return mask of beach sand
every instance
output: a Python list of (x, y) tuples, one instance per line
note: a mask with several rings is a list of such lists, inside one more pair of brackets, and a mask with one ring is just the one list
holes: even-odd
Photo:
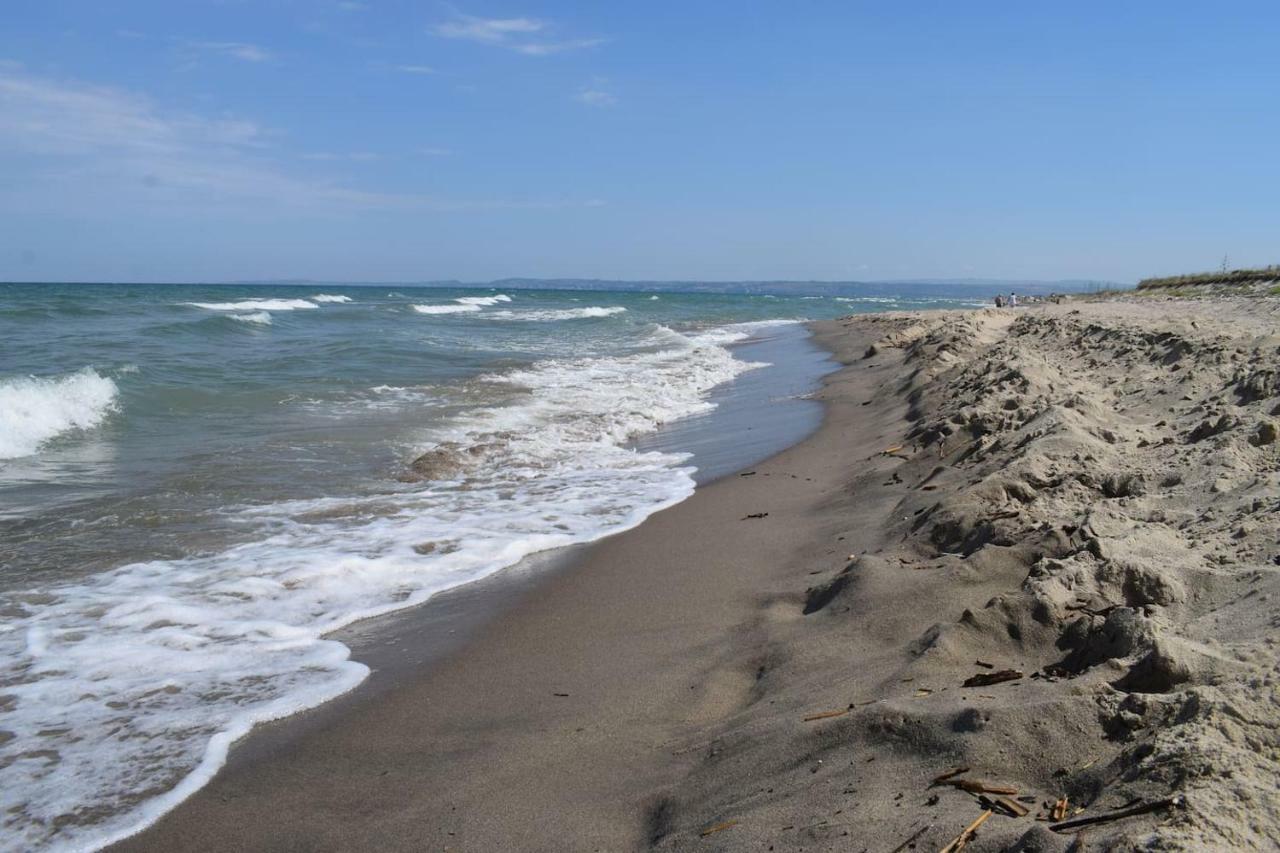
[[(818, 339), (846, 366), (824, 382), (825, 421), (811, 438), (580, 554), (527, 586), (448, 654), (319, 713), (254, 736), (210, 786), (118, 850), (453, 850), (457, 851), (774, 850), (939, 850), (993, 806), (966, 850), (1171, 849), (1275, 849), (1280, 830), (1277, 646), (1280, 631), (1280, 300), (1132, 298), (995, 310), (858, 316), (814, 325)], [(1147, 805), (1151, 811), (1078, 829), (1051, 825)], [(1005, 672), (1010, 680), (966, 688), (965, 680)], [(959, 766), (965, 787), (931, 782)]]

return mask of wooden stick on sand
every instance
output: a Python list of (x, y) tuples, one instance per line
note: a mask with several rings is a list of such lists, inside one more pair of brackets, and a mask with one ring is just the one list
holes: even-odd
[(956, 838), (940, 851), (940, 853), (957, 853), (963, 849), (972, 838), (978, 827), (982, 825), (993, 813), (992, 809), (987, 809)]

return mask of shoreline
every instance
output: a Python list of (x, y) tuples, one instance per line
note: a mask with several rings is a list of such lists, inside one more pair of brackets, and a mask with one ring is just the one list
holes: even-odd
[[(541, 578), (504, 614), (425, 672), (408, 672), (374, 702), (316, 725), (245, 766), (228, 766), (202, 791), (116, 850), (223, 849), (391, 850), (852, 849), (946, 844), (982, 813), (981, 795), (928, 783), (959, 764), (992, 784), (1030, 795), (1029, 815), (993, 817), (969, 849), (1066, 850), (1076, 836), (1051, 832), (1034, 814), (1057, 797), (1092, 817), (1136, 800), (1182, 799), (1086, 833), (1087, 845), (1216, 844), (1244, 850), (1274, 836), (1276, 687), (1269, 679), (1280, 572), (1266, 568), (1277, 537), (1275, 439), (1265, 426), (1277, 393), (1262, 365), (1274, 350), (1275, 305), (1187, 305), (1147, 300), (984, 311), (859, 316), (812, 325), (845, 367), (822, 382), (826, 416), (816, 433), (738, 476), (719, 479), (629, 531), (592, 544), (580, 561)], [(1179, 454), (1207, 413), (1213, 453)], [(1210, 492), (1235, 507), (1226, 521), (1195, 517)], [(1018, 676), (977, 688), (960, 681), (1007, 667)], [(1249, 710), (1229, 730), (1215, 711), (1225, 703)], [(1214, 390), (1227, 379), (1254, 389), (1230, 401)], [(1172, 406), (1163, 398), (1176, 386), (1194, 405)], [(1216, 625), (1220, 610), (1236, 620), (1226, 634)], [(1179, 738), (1199, 744), (1197, 756), (1178, 751)], [(1160, 471), (1181, 464), (1179, 484)]]
[[(754, 480), (727, 474), (698, 487), (693, 496), (680, 503), (652, 515), (636, 528), (581, 547), (580, 553), (552, 556), (555, 566), (542, 567), (515, 584), (497, 583), (512, 594), (495, 607), (492, 600), (468, 637), (446, 654), (436, 656), (423, 668), (401, 666), (392, 678), (375, 680), (373, 676), (355, 690), (317, 708), (260, 726), (233, 750), (226, 765), (204, 788), (145, 830), (106, 849), (114, 850), (205, 849), (242, 845), (283, 850), (294, 843), (288, 840), (309, 826), (308, 833), (316, 831), (315, 815), (304, 817), (309, 808), (299, 799), (282, 809), (298, 819), (270, 830), (282, 811), (279, 803), (261, 813), (263, 823), (257, 828), (272, 834), (242, 841), (218, 838), (218, 831), (233, 826), (248, 829), (242, 818), (228, 821), (204, 812), (207, 807), (243, 799), (241, 794), (228, 794), (227, 789), (247, 785), (254, 790), (253, 799), (261, 803), (266, 789), (283, 793), (297, 788), (297, 781), (284, 781), (275, 774), (283, 770), (290, 775), (296, 771), (313, 783), (317, 777), (340, 773), (338, 766), (321, 770), (335, 737), (359, 736), (369, 730), (370, 718), (394, 712), (386, 706), (394, 702), (402, 713), (409, 713), (408, 706), (430, 705), (433, 695), (464, 693), (476, 701), (493, 694), (489, 688), (469, 683), (462, 690), (460, 683), (478, 674), (491, 678), (527, 682), (531, 680), (556, 679), (546, 671), (558, 669), (547, 657), (547, 649), (574, 638), (562, 636), (565, 623), (596, 608), (581, 599), (592, 595), (582, 588), (587, 581), (592, 591), (598, 585), (610, 586), (600, 568), (605, 565), (618, 582), (643, 576), (643, 572), (634, 571), (636, 557), (634, 552), (666, 547), (667, 541), (693, 541), (692, 529), (683, 529), (680, 535), (670, 536), (663, 522), (674, 519), (679, 527), (702, 527), (705, 511), (701, 504), (740, 503), (739, 484)], [(541, 655), (542, 676), (504, 671), (503, 650), (513, 648), (535, 651)], [(327, 830), (308, 835), (307, 845), (317, 849), (350, 849), (350, 845), (371, 843), (341, 832), (323, 841), (336, 827), (330, 826)], [(558, 713), (565, 698), (572, 698), (573, 690), (531, 690), (526, 699), (538, 701), (538, 713)], [(813, 440), (827, 428), (829, 419), (824, 416), (813, 435), (754, 466), (762, 483), (773, 473), (763, 469)], [(380, 838), (376, 844), (393, 849), (409, 849), (425, 839), (400, 835), (393, 838)], [(657, 578), (643, 578), (635, 594), (674, 593), (666, 583), (650, 586)], [(520, 626), (537, 635), (537, 642), (516, 642), (512, 636), (515, 620), (533, 624)], [(396, 754), (400, 737), (375, 724), (391, 741), (379, 737), (380, 745)], [(430, 622), (408, 616), (402, 622), (407, 631), (423, 630)], [(634, 660), (637, 675), (642, 672), (651, 655), (641, 655)], [(455, 709), (461, 719), (472, 717), (479, 709)], [(379, 637), (387, 632), (387, 621), (397, 617), (393, 614), (380, 620)], [(735, 573), (730, 567), (718, 581), (730, 583)], [(753, 609), (748, 603), (734, 613), (735, 618)], [(596, 632), (603, 634), (614, 633), (607, 626), (597, 625)], [(832, 377), (839, 375), (838, 369), (822, 379), (824, 389)], [(472, 664), (465, 661), (483, 654), (486, 660)], [(493, 576), (462, 592), (482, 588)], [(437, 784), (444, 790), (443, 774), (437, 774)], [(406, 767), (402, 772), (416, 777), (418, 772)], [(447, 602), (454, 590), (437, 597)], [(420, 637), (409, 641), (409, 645), (420, 647)], [(814, 396), (822, 400), (826, 392), (820, 390)], [(614, 827), (617, 831), (624, 821), (619, 817)], [(441, 844), (453, 837), (444, 833)], [(570, 697), (553, 695), (570, 691)], [(678, 591), (671, 598), (684, 598)], [(750, 514), (749, 506), (739, 516)], [(686, 614), (692, 618), (697, 607)], [(625, 615), (635, 619), (634, 611)], [(698, 623), (690, 617), (690, 626)], [(457, 610), (467, 611), (465, 604)], [(724, 627), (732, 627), (730, 619)]]
[[(351, 648), (350, 659), (369, 668), (369, 674), (356, 686), (321, 703), (281, 717), (256, 722), (249, 733), (236, 740), (213, 775), (214, 779), (269, 759), (294, 740), (361, 709), (385, 693), (399, 688), (405, 678), (416, 678), (447, 657), (463, 650), (474, 634), (520, 604), (546, 577), (575, 567), (601, 540), (541, 551), (484, 577), (442, 591), (421, 604), (356, 621), (327, 636)], [(696, 490), (733, 475), (738, 470), (799, 442), (819, 428), (822, 405), (812, 399), (823, 377), (839, 368), (814, 341), (806, 321), (765, 322), (748, 338), (729, 345), (736, 358), (749, 363), (764, 362), (763, 368), (749, 370), (713, 390), (707, 398), (717, 406), (711, 412), (681, 419), (628, 445), (637, 450), (690, 454)], [(106, 850), (146, 833), (156, 822), (108, 844)], [(160, 817), (164, 817), (204, 789), (207, 782)], [(752, 420), (750, 427), (739, 422), (744, 416)]]

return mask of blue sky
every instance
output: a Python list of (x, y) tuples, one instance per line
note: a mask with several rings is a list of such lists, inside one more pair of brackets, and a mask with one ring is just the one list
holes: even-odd
[(0, 280), (221, 280), (298, 277), (357, 280), (488, 279), (515, 276), (657, 279), (880, 279), (927, 277), (1100, 278), (1128, 281), (1155, 274), (1280, 261), (1280, 5), (1272, 3), (720, 2), (577, 3), (524, 0), (444, 3), (385, 0), (86, 0), (7, 3), (0, 32)]

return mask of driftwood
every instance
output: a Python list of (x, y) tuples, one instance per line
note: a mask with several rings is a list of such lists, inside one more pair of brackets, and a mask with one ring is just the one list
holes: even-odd
[(1028, 814), (1030, 810), (1025, 806), (1007, 797), (997, 797), (993, 799), (984, 796), (980, 796), (979, 801), (986, 808), (997, 809), (1015, 818), (1022, 817)]
[(994, 672), (977, 674), (964, 681), (962, 687), (983, 687), (1023, 678), (1023, 672), (1016, 670), (1002, 670)]
[(823, 712), (808, 715), (802, 719), (806, 722), (837, 717), (847, 714), (850, 708)]
[(1018, 794), (1018, 789), (1012, 786), (993, 784), (982, 780), (954, 779), (940, 783), (948, 785), (973, 793), (987, 793), (1014, 796)]
[(972, 838), (977, 829), (994, 813), (991, 809), (987, 809), (972, 823), (961, 832), (955, 839), (942, 849), (941, 853), (957, 853), (963, 849)]
[(700, 834), (703, 838), (719, 832), (729, 829), (738, 824), (738, 821), (733, 820), (716, 824), (703, 830)]
[(1053, 824), (1049, 828), (1057, 833), (1067, 832), (1083, 827), (1150, 813), (1174, 807), (1181, 808), (1185, 806), (1185, 799), (1181, 795), (1167, 798), (1128, 808), (1093, 816), (1077, 818)]
[(935, 785), (941, 784), (952, 778), (963, 774), (969, 772), (970, 768), (965, 766), (961, 766), (938, 776), (933, 780), (932, 784)]
[(1066, 817), (1069, 804), (1068, 798), (1065, 795), (1056, 801), (1051, 812), (1051, 818), (1055, 821), (1062, 821)]

